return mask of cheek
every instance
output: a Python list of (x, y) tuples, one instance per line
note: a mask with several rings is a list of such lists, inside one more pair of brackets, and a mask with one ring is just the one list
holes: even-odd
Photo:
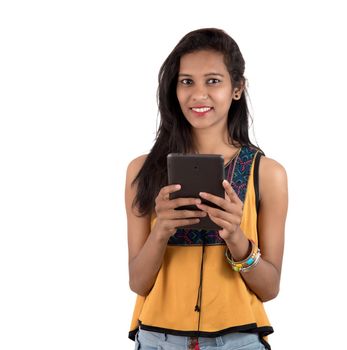
[(181, 89), (177, 88), (176, 91), (176, 95), (180, 105), (182, 106), (183, 102), (184, 104), (184, 99), (185, 97)]
[(230, 106), (230, 105), (232, 102), (232, 95), (233, 94), (229, 93), (224, 92), (224, 93), (219, 94), (218, 99), (226, 105)]

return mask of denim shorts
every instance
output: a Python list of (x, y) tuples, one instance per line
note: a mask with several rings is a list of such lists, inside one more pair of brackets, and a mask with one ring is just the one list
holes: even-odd
[[(136, 336), (136, 341), (135, 350), (194, 350), (196, 342), (196, 338), (182, 336), (178, 336), (144, 330), (140, 329)], [(225, 335), (213, 338), (199, 337), (198, 339), (200, 350), (266, 350), (265, 346), (259, 340), (258, 334), (248, 333), (231, 333)]]

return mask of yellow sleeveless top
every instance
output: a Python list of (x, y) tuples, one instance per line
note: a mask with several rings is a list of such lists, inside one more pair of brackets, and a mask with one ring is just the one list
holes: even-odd
[[(257, 332), (263, 343), (269, 348), (265, 337), (273, 332), (264, 309), (263, 304), (253, 292), (247, 287), (239, 273), (232, 270), (225, 257), (226, 244), (219, 236), (218, 231), (190, 230), (179, 229), (169, 240), (165, 255), (160, 269), (152, 289), (146, 297), (138, 296), (134, 311), (129, 334), (130, 339), (134, 339), (139, 326), (143, 329), (170, 334), (186, 336), (216, 337), (231, 332)], [(225, 167), (226, 177), (239, 197), (244, 203), (241, 228), (247, 237), (258, 244), (257, 223), (257, 198), (254, 178), (255, 174), (255, 159), (259, 159), (260, 153), (255, 147), (243, 146), (237, 156)]]

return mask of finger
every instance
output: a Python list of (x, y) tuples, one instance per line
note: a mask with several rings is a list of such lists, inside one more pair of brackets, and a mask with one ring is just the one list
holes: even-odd
[(198, 218), (189, 218), (191, 219), (186, 219), (170, 220), (169, 224), (165, 226), (167, 227), (166, 228), (172, 235), (175, 234), (175, 233), (177, 229), (182, 227), (189, 226), (196, 224), (200, 222), (200, 219)]
[(232, 203), (227, 201), (227, 203), (224, 208), (221, 209), (212, 207), (206, 204), (200, 204), (196, 206), (200, 209), (200, 210), (205, 211), (212, 214), (212, 213), (217, 216), (223, 215), (223, 216), (231, 214), (235, 216), (236, 217), (242, 217), (243, 213), (242, 207), (238, 204)]
[(220, 218), (209, 215), (210, 219), (216, 224), (224, 229), (228, 231), (232, 231), (233, 229), (233, 224), (227, 221)]
[(185, 206), (196, 206), (197, 204), (201, 204), (201, 199), (199, 198), (178, 198), (170, 200), (170, 208), (177, 208)]
[(164, 199), (164, 200), (168, 200), (169, 198), (170, 193), (172, 193), (180, 190), (181, 189), (181, 185), (177, 184), (171, 184), (173, 185), (164, 186), (160, 191), (158, 196)]
[(169, 216), (170, 219), (192, 218), (199, 218), (204, 217), (208, 214), (206, 212), (199, 210), (194, 211), (192, 210), (171, 210), (168, 216)]
[(218, 196), (208, 193), (204, 192), (200, 192), (199, 194), (203, 199), (207, 200), (212, 203), (213, 203), (222, 208), (226, 210), (228, 202), (225, 198), (222, 198)]
[[(160, 199), (156, 201), (155, 211), (158, 213), (162, 213), (163, 217), (170, 219), (178, 217), (201, 217), (205, 214), (201, 214), (201, 210), (198, 210), (196, 206), (201, 203), (201, 199), (191, 198), (177, 198), (179, 199), (167, 200)], [(185, 208), (180, 209), (180, 207), (189, 207)]]
[(216, 218), (224, 220), (232, 224), (240, 224), (241, 220), (240, 210), (236, 213), (233, 213), (215, 208), (202, 204), (197, 206), (199, 207), (198, 208), (206, 212), (207, 212), (210, 217), (212, 216)]
[(237, 194), (228, 181), (224, 180), (223, 182), (223, 186), (225, 190), (227, 195), (230, 200), (231, 201), (239, 205), (243, 208), (243, 203), (242, 201)]
[(222, 184), (228, 197), (231, 200), (229, 201), (233, 201), (237, 202), (237, 199), (239, 199), (236, 193), (229, 182), (227, 180), (223, 180)]
[(157, 209), (161, 210), (166, 210), (175, 209), (180, 207), (191, 206), (196, 206), (196, 205), (201, 203), (201, 199), (193, 198), (180, 198), (168, 200), (163, 200), (163, 197), (156, 202), (157, 204)]
[(200, 219), (198, 218), (193, 218), (189, 219), (181, 219), (175, 220), (173, 221), (174, 225), (174, 228), (178, 229), (177, 228), (186, 226), (196, 224), (200, 222)]

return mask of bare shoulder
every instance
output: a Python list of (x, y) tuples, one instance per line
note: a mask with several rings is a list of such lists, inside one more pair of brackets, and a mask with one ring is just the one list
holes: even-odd
[(263, 156), (260, 158), (259, 170), (262, 176), (263, 177), (280, 180), (286, 179), (287, 177), (286, 171), (283, 165), (282, 165), (278, 162), (270, 158)]
[(131, 190), (136, 192), (136, 185), (135, 188), (133, 182), (136, 177), (141, 169), (147, 157), (147, 155), (146, 154), (138, 157), (132, 160), (128, 165), (126, 175), (126, 193)]
[(259, 168), (259, 184), (260, 196), (263, 197), (265, 193), (282, 192), (287, 192), (287, 174), (285, 169), (283, 165), (276, 161), (263, 155), (260, 159)]
[(127, 219), (128, 240), (129, 256), (129, 262), (138, 254), (145, 242), (149, 234), (150, 230), (150, 215), (142, 215), (138, 209), (137, 205), (134, 205), (134, 201), (137, 195), (137, 183), (134, 183), (134, 180), (138, 174), (142, 167), (148, 155), (141, 155), (130, 162), (127, 169), (125, 192), (125, 200)]
[(139, 214), (136, 209), (133, 205), (137, 192), (137, 185), (134, 181), (142, 167), (148, 155), (142, 155), (132, 160), (128, 165), (126, 175), (125, 194), (125, 198), (126, 208), (128, 215), (136, 214), (135, 215)]
[(128, 165), (127, 170), (127, 181), (129, 180), (132, 182), (133, 179), (135, 178), (142, 167), (144, 163), (147, 158), (147, 154), (134, 158)]

